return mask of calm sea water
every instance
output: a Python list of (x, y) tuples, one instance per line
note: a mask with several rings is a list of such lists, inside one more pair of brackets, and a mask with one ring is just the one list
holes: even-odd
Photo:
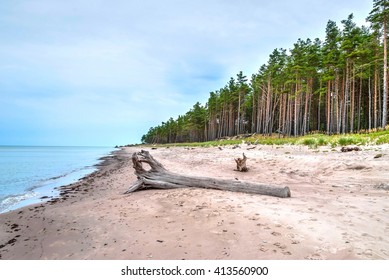
[(99, 163), (99, 158), (107, 155), (115, 149), (106, 147), (38, 147), (16, 146), (0, 146), (0, 213), (6, 212), (27, 205), (43, 201), (39, 198), (46, 196), (55, 196), (59, 194), (54, 188), (72, 183), (89, 174), (96, 170), (95, 165)]

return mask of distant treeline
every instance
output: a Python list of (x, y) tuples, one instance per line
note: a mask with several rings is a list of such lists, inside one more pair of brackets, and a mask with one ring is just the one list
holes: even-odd
[(261, 66), (258, 72), (252, 75), (250, 81), (241, 71), (221, 89), (211, 92), (205, 107), (198, 102), (185, 114), (176, 119), (172, 118), (158, 126), (151, 128), (142, 138), (142, 143), (169, 143), (210, 141), (218, 138), (246, 133), (269, 135), (276, 132), (286, 136), (297, 136), (304, 135), (312, 131), (320, 131), (330, 134), (350, 133), (386, 127), (388, 119), (387, 112), (388, 101), (387, 60), (387, 22), (389, 18), (389, 0), (385, 1), (373, 1), (373, 8), (367, 19), (371, 25), (358, 27), (353, 20), (353, 13), (341, 22), (341, 28), (333, 21), (327, 21), (325, 41), (317, 39), (298, 40), (291, 49), (275, 49), (270, 55), (267, 64)]

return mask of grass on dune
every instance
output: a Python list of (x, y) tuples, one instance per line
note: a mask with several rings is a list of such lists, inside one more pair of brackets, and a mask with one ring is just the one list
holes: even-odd
[(312, 148), (316, 148), (319, 146), (329, 146), (334, 147), (352, 145), (360, 146), (367, 145), (372, 145), (389, 144), (389, 130), (380, 130), (382, 131), (377, 131), (355, 134), (328, 135), (316, 133), (298, 137), (281, 137), (277, 134), (270, 136), (254, 135), (247, 138), (231, 137), (231, 139), (227, 139), (203, 142), (183, 143), (161, 144), (156, 146), (169, 147), (209, 147), (231, 145), (238, 145), (242, 143), (242, 141), (264, 145), (304, 145)]

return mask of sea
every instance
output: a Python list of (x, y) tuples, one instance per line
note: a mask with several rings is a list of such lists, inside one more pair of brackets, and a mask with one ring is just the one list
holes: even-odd
[(26, 146), (0, 146), (0, 213), (7, 212), (28, 205), (38, 203), (59, 195), (58, 187), (73, 183), (98, 169), (96, 165), (100, 162), (102, 157), (107, 156), (116, 149), (109, 147), (80, 147)]

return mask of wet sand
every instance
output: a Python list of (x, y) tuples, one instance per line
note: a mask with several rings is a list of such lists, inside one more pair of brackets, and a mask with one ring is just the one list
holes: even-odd
[[(7, 259), (167, 259), (273, 259), (389, 259), (389, 145), (362, 147), (362, 151), (340, 152), (340, 148), (322, 147), (316, 149), (300, 146), (250, 146), (243, 144), (234, 150), (232, 146), (205, 148), (145, 148), (170, 171), (193, 176), (204, 176), (271, 184), (277, 186), (288, 186), (291, 190), (292, 198), (283, 198), (205, 189), (144, 190), (126, 195), (122, 194), (137, 180), (132, 167), (131, 153), (140, 151), (141, 147), (128, 147), (107, 158), (99, 170), (77, 183), (61, 188), (61, 197), (52, 199), (48, 202), (25, 207), (0, 215), (0, 259)], [(245, 173), (233, 171), (236, 167), (234, 158), (241, 157), (243, 152), (248, 156), (247, 164), (249, 171)]]

